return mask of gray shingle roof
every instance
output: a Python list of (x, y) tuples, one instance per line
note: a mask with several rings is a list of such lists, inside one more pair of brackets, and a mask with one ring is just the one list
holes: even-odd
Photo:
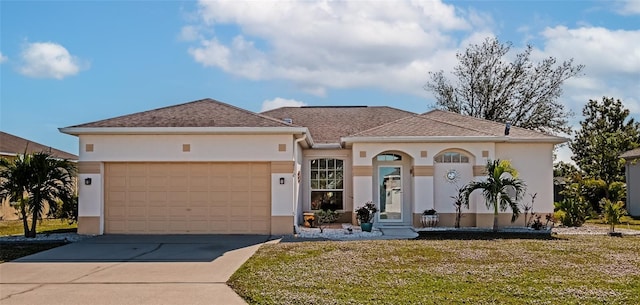
[(117, 117), (103, 120), (69, 127), (70, 128), (99, 127), (290, 127), (295, 125), (293, 125), (240, 108), (211, 99), (203, 99), (185, 103)]
[(316, 143), (340, 143), (340, 138), (352, 134), (356, 133), (390, 122), (416, 114), (414, 113), (390, 107), (382, 106), (371, 107), (363, 106), (329, 106), (327, 107), (284, 107), (260, 113), (281, 120), (287, 118), (292, 119), (292, 123), (296, 125), (307, 127)]
[[(440, 110), (432, 110), (432, 111), (419, 115), (408, 117), (360, 132), (350, 135), (350, 137), (390, 137), (394, 136), (403, 137), (434, 137), (447, 136), (462, 137), (466, 136), (471, 137), (499, 137), (504, 136), (505, 124), (463, 115), (451, 112)], [(534, 139), (556, 141), (562, 139), (558, 137), (522, 128), (511, 126), (509, 137), (523, 139)]]
[(63, 151), (32, 141), (10, 134), (4, 132), (0, 132), (0, 153), (8, 155), (24, 154), (26, 148), (27, 153), (32, 153), (45, 151), (51, 153), (51, 155), (57, 158), (73, 160), (78, 160), (78, 156), (67, 152)]
[(640, 158), (640, 148), (635, 148), (637, 149), (630, 150), (624, 153), (620, 156), (621, 158), (630, 159)]

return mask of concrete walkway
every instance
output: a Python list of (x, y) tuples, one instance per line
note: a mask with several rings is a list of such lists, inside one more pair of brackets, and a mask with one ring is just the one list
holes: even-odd
[(225, 282), (267, 240), (268, 236), (251, 236), (247, 235), (227, 236), (216, 235), (130, 236), (107, 235), (97, 237), (39, 253), (0, 265), (0, 303), (4, 305), (13, 304), (89, 304), (93, 305), (110, 304), (247, 304)]

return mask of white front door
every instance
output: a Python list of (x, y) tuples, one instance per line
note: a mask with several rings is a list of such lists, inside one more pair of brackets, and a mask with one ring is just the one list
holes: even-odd
[(405, 216), (403, 212), (403, 195), (402, 166), (378, 166), (378, 182), (379, 196), (378, 200), (379, 204), (379, 221), (384, 223), (403, 222)]

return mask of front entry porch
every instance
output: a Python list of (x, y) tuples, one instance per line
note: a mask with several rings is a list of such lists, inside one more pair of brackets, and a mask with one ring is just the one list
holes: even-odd
[(396, 228), (401, 227), (410, 228), (413, 222), (412, 211), (412, 207), (413, 197), (412, 193), (413, 185), (411, 174), (411, 167), (414, 160), (405, 153), (393, 151), (383, 152), (372, 158), (373, 175), (372, 180), (372, 195), (379, 211), (376, 216), (375, 226), (379, 228)]

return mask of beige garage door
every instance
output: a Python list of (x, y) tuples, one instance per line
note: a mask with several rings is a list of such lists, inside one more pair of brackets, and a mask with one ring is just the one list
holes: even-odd
[(270, 233), (270, 165), (266, 163), (105, 163), (105, 233), (132, 233), (155, 234), (169, 233), (264, 234)]

